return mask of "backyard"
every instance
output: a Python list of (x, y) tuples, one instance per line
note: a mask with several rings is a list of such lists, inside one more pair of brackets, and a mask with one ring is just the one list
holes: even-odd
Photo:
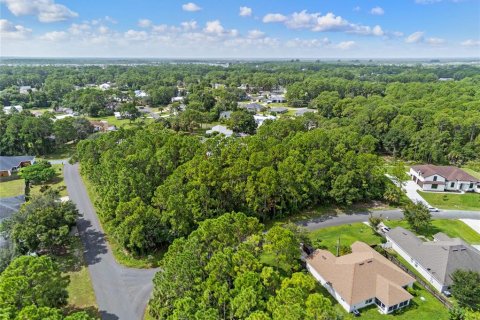
[(18, 196), (24, 194), (25, 184), (24, 185), (24, 180), (16, 174), (12, 175), (13, 176), (2, 178), (0, 181), (0, 198), (6, 198)]

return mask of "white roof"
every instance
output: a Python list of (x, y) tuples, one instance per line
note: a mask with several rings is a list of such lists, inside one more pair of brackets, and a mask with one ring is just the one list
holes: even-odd
[(223, 134), (228, 137), (230, 137), (233, 133), (233, 131), (224, 126), (220, 125), (215, 125), (217, 126), (212, 127), (212, 129), (206, 131), (207, 134), (211, 134), (214, 132), (218, 132)]

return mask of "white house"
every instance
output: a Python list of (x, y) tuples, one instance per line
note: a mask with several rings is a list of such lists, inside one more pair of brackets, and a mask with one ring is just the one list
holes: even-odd
[(172, 103), (177, 102), (182, 102), (184, 101), (184, 97), (182, 96), (179, 96), (171, 98), (171, 101)]
[(111, 84), (109, 83), (104, 83), (100, 85), (99, 86), (100, 89), (105, 91), (106, 90), (110, 89), (111, 88)]
[(424, 191), (446, 191), (469, 192), (480, 192), (480, 180), (472, 176), (461, 169), (451, 166), (421, 165), (411, 166), (409, 173), (413, 181), (417, 183)]
[(263, 124), (265, 120), (276, 120), (276, 117), (271, 115), (266, 116), (258, 115), (254, 115), (254, 118), (257, 125), (257, 127), (259, 127)]
[(306, 258), (307, 269), (327, 290), (342, 306), (348, 313), (373, 304), (377, 305), (380, 313), (387, 314), (408, 305), (413, 297), (405, 288), (412, 287), (415, 280), (365, 243), (356, 241), (351, 247), (353, 253), (338, 257), (326, 250), (316, 250), (313, 254)]
[(420, 239), (411, 232), (401, 227), (397, 227), (386, 234), (387, 244), (401, 256), (413, 267), (439, 292), (443, 292), (449, 289), (453, 282), (451, 276), (458, 269), (475, 271), (480, 273), (480, 252), (459, 238), (451, 238), (441, 232), (434, 235), (434, 241), (429, 241), (425, 242)]
[(36, 91), (36, 88), (32, 88), (31, 86), (20, 86), (19, 89), (19, 93), (22, 94), (28, 94), (30, 90), (31, 91), (33, 92)]
[(206, 134), (220, 133), (226, 136), (227, 137), (229, 137), (233, 135), (233, 131), (224, 126), (220, 125), (215, 125), (217, 126), (212, 127), (212, 129), (206, 131)]
[(19, 105), (15, 105), (17, 106), (7, 106), (3, 107), (4, 112), (7, 114), (11, 114), (12, 110), (12, 109), (16, 109), (19, 113), (20, 112), (23, 110), (23, 107)]
[(141, 98), (148, 97), (148, 95), (145, 91), (141, 90), (136, 90), (134, 91), (135, 97)]

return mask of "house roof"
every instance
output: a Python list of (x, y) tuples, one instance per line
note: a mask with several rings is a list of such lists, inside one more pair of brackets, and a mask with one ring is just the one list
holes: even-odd
[(433, 165), (427, 164), (429, 165), (417, 165), (410, 167), (414, 170), (418, 172), (423, 178), (431, 176), (435, 174), (439, 175), (450, 181), (455, 180), (463, 181), (480, 182), (480, 180), (476, 178), (462, 170), (456, 167), (450, 166), (439, 166)]
[(451, 285), (453, 282), (450, 275), (457, 269), (470, 270), (480, 272), (480, 252), (459, 238), (451, 238), (442, 233), (437, 233), (434, 237), (435, 241), (424, 242), (411, 232), (401, 227), (397, 227), (387, 233), (387, 237), (420, 264), (422, 267), (430, 272), (434, 278), (444, 285)]
[(308, 112), (313, 113), (317, 111), (314, 109), (304, 108), (300, 108), (296, 110), (295, 113), (298, 116), (304, 115), (306, 113), (310, 113)]
[(28, 161), (32, 161), (36, 158), (33, 156), (0, 156), (0, 169), (1, 171), (6, 170), (10, 170), (15, 167), (17, 167), (23, 162)]
[(272, 112), (275, 112), (280, 113), (289, 111), (288, 110), (288, 108), (284, 107), (274, 107), (270, 108), (271, 113)]
[(356, 241), (351, 247), (353, 253), (339, 257), (335, 257), (331, 252), (324, 250), (316, 250), (312, 255), (307, 258), (307, 263), (323, 277), (326, 281), (330, 283), (335, 291), (350, 305), (357, 304), (373, 297), (380, 299), (383, 303), (390, 306), (410, 299), (413, 297), (402, 287), (414, 282), (414, 279), (384, 257), (364, 243)]
[(233, 131), (224, 126), (220, 125), (215, 125), (217, 126), (212, 127), (212, 129), (206, 131), (207, 134), (212, 134), (210, 133), (216, 132), (221, 133), (228, 137), (230, 137), (233, 133)]

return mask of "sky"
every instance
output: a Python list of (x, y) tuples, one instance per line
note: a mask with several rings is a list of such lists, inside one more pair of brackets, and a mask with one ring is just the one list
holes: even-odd
[(480, 0), (255, 0), (195, 0), (195, 2), (167, 0), (0, 0), (0, 56), (47, 57), (225, 58), (435, 58), (480, 57)]

